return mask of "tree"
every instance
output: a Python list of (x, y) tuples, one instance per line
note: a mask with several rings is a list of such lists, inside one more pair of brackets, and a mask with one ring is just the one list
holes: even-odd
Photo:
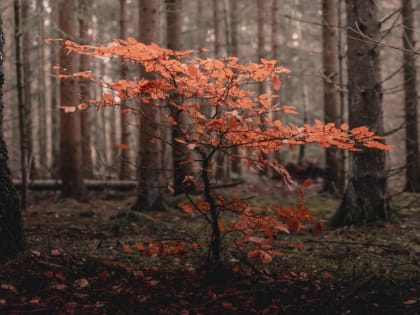
[[(11, 180), (10, 173), (8, 166), (8, 154), (5, 141), (4, 143), (3, 132), (0, 132), (0, 263), (1, 263), (8, 259), (12, 258), (18, 253), (24, 249), (24, 237), (20, 211), (19, 201), (13, 184)], [(4, 104), (3, 103), (3, 94), (4, 76), (3, 69), (4, 53), (3, 55), (4, 41), (2, 19), (0, 15), (0, 117), (2, 117)], [(2, 125), (2, 121), (0, 121), (0, 128)]]
[[(361, 124), (380, 134), (384, 131), (382, 107), (382, 94), (380, 68), (380, 48), (377, 43), (380, 27), (377, 3), (373, 1), (357, 0), (346, 0), (347, 22), (347, 40), (349, 111), (349, 123), (351, 128)], [(338, 210), (332, 222), (335, 225), (353, 224), (371, 222), (378, 220), (388, 220), (386, 197), (386, 183), (385, 156), (384, 152), (370, 149), (359, 152), (351, 152), (350, 157), (350, 173), (347, 187)]]
[[(93, 168), (91, 144), (91, 135), (90, 128), (91, 124), (90, 119), (90, 111), (83, 111), (80, 113), (81, 133), (82, 162), (83, 170), (83, 177), (89, 179), (93, 178)], [(89, 43), (88, 27), (88, 23), (91, 19), (91, 5), (90, 1), (82, 0), (78, 0), (78, 9), (79, 39), (82, 43)], [(80, 94), (88, 97), (90, 96), (89, 89), (89, 82), (81, 77), (79, 80), (79, 86)], [(79, 68), (81, 72), (89, 68), (89, 61), (87, 56), (80, 55)]]
[[(165, 208), (163, 192), (160, 181), (161, 171), (161, 153), (160, 116), (160, 103), (155, 100), (152, 104), (146, 103), (142, 100), (140, 105), (140, 109), (143, 114), (140, 116), (139, 137), (139, 146), (137, 172), (137, 179), (138, 183), (137, 190), (137, 199), (132, 209), (141, 211)], [(139, 15), (140, 39), (146, 43), (159, 42), (160, 38), (160, 34), (159, 1), (151, 0), (139, 0)], [(141, 77), (147, 80), (155, 80), (155, 75), (151, 72), (146, 71), (141, 65)]]
[(420, 156), (419, 149), (418, 126), (418, 107), (417, 78), (417, 71), (415, 53), (414, 25), (415, 13), (413, 6), (412, 0), (401, 0), (401, 10), (403, 31), (402, 36), (404, 49), (403, 54), (404, 86), (405, 97), (404, 101), (405, 107), (405, 121), (406, 125), (405, 130), (406, 158), (406, 180), (405, 191), (414, 192), (420, 192)]
[[(324, 120), (328, 122), (340, 123), (339, 111), (339, 102), (337, 90), (338, 68), (338, 63), (337, 12), (335, 4), (336, 0), (322, 0), (322, 44), (323, 74), (324, 100)], [(339, 150), (335, 148), (326, 148), (325, 153), (325, 168), (324, 185), (323, 190), (327, 192), (334, 193), (342, 191), (345, 180), (341, 177), (344, 164)]]
[[(21, 163), (21, 176), (22, 180), (21, 199), (21, 208), (25, 210), (27, 206), (28, 184), (28, 167), (29, 145), (30, 140), (28, 137), (28, 126), (27, 121), (28, 107), (25, 103), (24, 68), (23, 70), (22, 50), (21, 39), (22, 35), (21, 18), (21, 5), (19, 0), (14, 0), (14, 12), (15, 34), (16, 75), (17, 87), (17, 92), (19, 115), (19, 131), (20, 135)], [(27, 88), (26, 90), (26, 96), (28, 93)]]
[[(61, 110), (60, 115), (60, 174), (62, 182), (62, 196), (74, 198), (78, 200), (84, 200), (86, 197), (86, 189), (83, 180), (82, 149), (82, 145), (80, 115), (79, 111), (71, 115)], [(68, 37), (78, 36), (77, 27), (73, 13), (76, 9), (75, 0), (60, 1), (59, 6), (59, 25), (62, 32)], [(60, 99), (63, 106), (76, 103), (78, 99), (78, 87), (76, 78), (60, 81)], [(64, 51), (60, 51), (60, 63), (67, 72), (75, 72), (78, 68), (77, 56), (74, 54), (68, 54)]]
[[(313, 126), (306, 124), (300, 128), (293, 124), (285, 125), (279, 120), (273, 120), (266, 116), (264, 130), (255, 118), (264, 113), (272, 111), (272, 94), (256, 95), (252, 87), (261, 82), (271, 82), (273, 89), (279, 90), (281, 84), (279, 74), (289, 71), (272, 61), (261, 58), (261, 63), (238, 64), (238, 57), (229, 57), (213, 59), (200, 57), (192, 51), (176, 51), (164, 49), (153, 43), (146, 45), (132, 38), (125, 40), (116, 40), (110, 45), (97, 47), (81, 45), (68, 41), (64, 43), (67, 51), (102, 57), (117, 57), (140, 64), (145, 72), (143, 77), (137, 81), (120, 80), (115, 82), (96, 79), (91, 73), (74, 73), (73, 77), (86, 77), (107, 87), (120, 99), (132, 99), (141, 98), (143, 105), (137, 112), (142, 122), (144, 116), (150, 119), (149, 111), (154, 109), (156, 103), (169, 99), (168, 105), (183, 111), (191, 122), (189, 128), (181, 129), (182, 134), (176, 141), (186, 144), (188, 149), (194, 153), (184, 163), (199, 163), (200, 178), (189, 177), (185, 180), (188, 184), (200, 186), (202, 193), (201, 199), (177, 205), (186, 212), (201, 215), (208, 223), (209, 229), (201, 233), (208, 244), (206, 257), (211, 266), (218, 266), (223, 259), (222, 244), (225, 232), (237, 237), (234, 244), (250, 258), (259, 258), (266, 263), (272, 261), (272, 255), (277, 255), (282, 253), (272, 248), (273, 237), (280, 232), (293, 233), (302, 229), (304, 223), (313, 220), (303, 201), (303, 192), (292, 179), (285, 168), (277, 162), (264, 159), (263, 155), (287, 146), (293, 146), (308, 143), (318, 143), (324, 147), (335, 146), (343, 149), (358, 150), (364, 146), (370, 148), (389, 149), (380, 142), (383, 138), (375, 135), (365, 126), (350, 129), (346, 123), (337, 128), (333, 123), (324, 124), (317, 120)], [(253, 206), (235, 196), (227, 197), (217, 192), (212, 184), (215, 178), (212, 168), (218, 153), (224, 154), (236, 145), (244, 152), (240, 158), (253, 170), (262, 170), (269, 168), (280, 174), (288, 188), (297, 191), (297, 202), (294, 207), (270, 206), (263, 208)], [(97, 106), (114, 106), (118, 108), (119, 104), (113, 95), (105, 94), (103, 100), (91, 102)], [(215, 115), (208, 116), (200, 105), (201, 101), (208, 101)], [(292, 107), (284, 105), (281, 109), (284, 114), (297, 114)], [(174, 117), (168, 116), (165, 125), (169, 129), (174, 121)], [(172, 99), (173, 93), (181, 94), (181, 99)], [(309, 186), (311, 181), (307, 179), (302, 186)], [(225, 212), (232, 214), (226, 218), (222, 221)]]
[[(172, 160), (174, 188), (174, 194), (179, 194), (184, 192), (185, 188), (184, 181), (187, 176), (193, 175), (192, 165), (184, 162), (190, 157), (190, 152), (185, 144), (175, 140), (182, 136), (182, 129), (187, 128), (188, 122), (185, 113), (172, 106), (170, 108), (172, 117), (174, 118), (174, 124), (171, 129), (172, 145)], [(182, 50), (182, 8), (180, 0), (166, 0), (167, 36), (167, 45), (169, 49), (178, 51)], [(174, 98), (179, 98), (179, 95), (174, 95)]]
[[(126, 105), (123, 100), (121, 103), (121, 136), (120, 143), (127, 146), (129, 141), (129, 133), (127, 115), (126, 109)], [(127, 5), (126, 0), (120, 0), (120, 32), (119, 36), (123, 39), (127, 37)], [(120, 161), (119, 178), (123, 180), (129, 178), (129, 169), (128, 165), (129, 156), (128, 151), (125, 146), (121, 151)], [(128, 67), (126, 63), (122, 63), (120, 70), (120, 75), (122, 80), (127, 80)]]

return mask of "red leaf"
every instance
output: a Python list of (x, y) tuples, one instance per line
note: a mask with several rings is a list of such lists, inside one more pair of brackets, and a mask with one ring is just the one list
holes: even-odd
[(275, 75), (272, 77), (272, 81), (271, 81), (273, 89), (278, 90), (281, 88), (281, 81), (278, 75)]
[(318, 220), (315, 224), (314, 228), (313, 229), (313, 235), (315, 236), (319, 236), (323, 230), (323, 225), (324, 225), (322, 221)]
[(305, 187), (308, 187), (312, 185), (313, 184), (313, 180), (311, 179), (305, 179), (302, 185)]
[(347, 131), (349, 129), (349, 125), (347, 123), (343, 123), (340, 127), (343, 131)]
[(133, 249), (131, 249), (131, 247), (127, 245), (122, 245), (122, 248), (123, 252), (128, 253), (133, 253)]
[(235, 311), (237, 310), (237, 306), (236, 308), (232, 303), (224, 301), (223, 300), (222, 305), (225, 310), (231, 311)]

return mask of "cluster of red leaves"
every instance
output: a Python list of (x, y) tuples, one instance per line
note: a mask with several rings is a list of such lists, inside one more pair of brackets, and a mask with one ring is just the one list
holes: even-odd
[[(282, 106), (275, 102), (277, 96), (270, 93), (257, 94), (254, 85), (264, 82), (270, 82), (274, 91), (281, 88), (280, 73), (290, 73), (288, 69), (276, 65), (276, 61), (261, 59), (261, 63), (241, 64), (236, 56), (216, 59), (200, 58), (192, 51), (175, 51), (160, 47), (154, 43), (147, 45), (130, 38), (126, 40), (116, 40), (106, 46), (81, 45), (68, 40), (64, 42), (64, 47), (71, 53), (83, 54), (101, 58), (117, 58), (124, 63), (134, 63), (142, 66), (145, 72), (154, 73), (153, 78), (132, 80), (107, 81), (96, 77), (89, 71), (74, 73), (62, 73), (57, 76), (64, 79), (71, 77), (87, 79), (99, 83), (112, 93), (104, 93), (102, 100), (88, 100), (77, 106), (80, 110), (93, 106), (118, 106), (122, 100), (140, 100), (143, 106), (152, 106), (157, 109), (168, 105), (173, 111), (186, 113), (188, 125), (178, 125), (177, 118), (167, 114), (167, 128), (177, 126), (183, 135), (175, 140), (182, 143), (192, 152), (186, 163), (197, 161), (211, 160), (215, 153), (221, 151), (228, 155), (232, 147), (240, 148), (240, 154), (231, 158), (245, 160), (246, 165), (257, 170), (271, 168), (282, 176), (289, 189), (294, 190), (297, 186), (284, 167), (277, 162), (265, 158), (269, 152), (285, 148), (293, 149), (294, 145), (317, 143), (324, 147), (332, 146), (353, 151), (360, 150), (361, 146), (386, 150), (390, 148), (379, 141), (384, 140), (363, 126), (351, 129), (346, 123), (337, 128), (332, 122), (325, 124), (318, 120), (312, 125), (306, 124), (301, 127), (292, 124), (284, 125), (280, 120), (270, 118), (270, 114), (274, 112), (297, 114), (292, 106)], [(236, 218), (231, 222), (216, 221), (221, 231), (227, 233), (237, 232), (239, 236), (235, 243), (241, 248), (248, 248), (248, 258), (258, 257), (265, 263), (271, 262), (273, 256), (282, 253), (272, 248), (272, 241), (278, 232), (293, 233), (302, 229), (303, 223), (313, 221), (309, 211), (303, 205), (303, 193), (299, 188), (298, 201), (294, 209), (275, 206), (263, 209), (254, 208), (234, 196), (228, 201), (216, 194), (216, 209), (211, 209), (207, 199), (195, 203), (180, 205), (185, 212), (191, 213), (195, 212), (200, 213), (211, 223), (224, 211), (235, 212)], [(141, 115), (142, 109), (123, 107), (124, 112), (133, 112)], [(322, 223), (317, 223), (314, 230), (315, 234), (319, 234), (322, 227)], [(71, 112), (76, 110), (76, 106), (63, 106), (65, 111)], [(217, 211), (216, 215), (208, 215), (209, 211)], [(211, 173), (210, 169), (205, 171)]]

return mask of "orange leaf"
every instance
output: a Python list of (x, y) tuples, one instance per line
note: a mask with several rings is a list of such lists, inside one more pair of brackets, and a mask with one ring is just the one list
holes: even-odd
[(322, 273), (322, 277), (325, 279), (333, 279), (334, 278), (332, 274), (328, 273), (324, 273), (323, 275)]
[(78, 109), (82, 111), (87, 109), (88, 107), (89, 106), (85, 103), (82, 103), (78, 105)]
[(141, 251), (145, 250), (145, 246), (140, 242), (136, 242), (135, 245), (136, 248)]
[(60, 106), (62, 107), (59, 107), (63, 109), (65, 113), (71, 113), (76, 112), (77, 109), (76, 106)]
[(308, 187), (312, 185), (313, 184), (313, 180), (311, 179), (308, 179), (304, 180), (304, 181), (302, 185), (305, 187)]
[(113, 105), (114, 101), (114, 98), (112, 94), (108, 93), (104, 93), (103, 96), (104, 101), (107, 103), (112, 103)]
[(342, 123), (340, 127), (343, 131), (347, 131), (349, 129), (349, 125), (346, 123), (343, 123), (343, 125)]
[(193, 212), (193, 206), (192, 208), (191, 204), (182, 203), (178, 203), (178, 205), (177, 206), (183, 210), (185, 212), (189, 214), (192, 214)]
[(114, 143), (114, 147), (118, 149), (125, 150), (127, 150), (129, 148), (128, 145), (119, 143)]
[(278, 90), (281, 88), (281, 81), (278, 75), (274, 75), (272, 78), (271, 82), (272, 84), (273, 89)]
[(200, 73), (199, 72), (197, 68), (192, 64), (188, 64), (187, 67), (189, 74), (194, 77), (198, 77)]
[(122, 248), (123, 252), (128, 253), (133, 253), (133, 250), (127, 245), (123, 245)]

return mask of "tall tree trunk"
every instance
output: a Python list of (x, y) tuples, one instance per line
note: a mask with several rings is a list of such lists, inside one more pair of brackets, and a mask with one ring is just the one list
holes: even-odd
[[(82, 156), (83, 174), (84, 178), (91, 179), (93, 178), (93, 171), (92, 152), (91, 147), (90, 110), (88, 109), (80, 112), (81, 122), (82, 152)], [(79, 0), (79, 13), (78, 17), (79, 23), (79, 40), (84, 44), (89, 44), (88, 23), (91, 19), (91, 3), (87, 0)], [(81, 78), (80, 77), (79, 82), (80, 95), (84, 98), (90, 98), (89, 80)], [(89, 69), (89, 57), (83, 54), (79, 56), (80, 60), (79, 67), (80, 71), (85, 71)]]
[[(366, 126), (378, 134), (383, 134), (384, 128), (382, 106), (382, 94), (380, 64), (380, 49), (375, 41), (378, 37), (380, 29), (377, 2), (372, 0), (346, 0), (347, 18), (347, 38), (349, 108), (349, 119), (350, 127)], [(350, 175), (348, 185), (339, 208), (333, 220), (333, 225), (357, 224), (382, 220), (388, 220), (386, 198), (386, 180), (385, 157), (384, 151), (364, 148), (361, 152), (351, 152), (350, 157)]]
[[(129, 124), (127, 114), (124, 110), (126, 109), (125, 101), (121, 101), (121, 136), (120, 143), (127, 145), (129, 144)], [(126, 0), (120, 0), (120, 39), (127, 39), (127, 5)], [(127, 179), (130, 177), (129, 170), (129, 154), (128, 150), (121, 150), (119, 174), (119, 179)], [(126, 80), (127, 78), (128, 67), (125, 61), (120, 65), (120, 72), (121, 80)]]
[[(338, 39), (337, 34), (337, 12), (335, 4), (337, 0), (322, 0), (322, 49), (323, 71), (324, 103), (324, 121), (328, 123), (332, 122), (336, 124), (340, 122), (340, 118), (338, 112), (339, 101), (338, 94), (336, 89), (338, 76), (338, 48), (337, 43)], [(325, 169), (324, 184), (323, 191), (331, 193), (336, 193), (342, 191), (343, 187), (343, 180), (341, 177), (343, 165), (343, 161), (340, 154), (340, 150), (336, 148), (325, 148)]]
[(415, 15), (412, 0), (401, 0), (401, 8), (403, 31), (402, 35), (404, 51), (403, 53), (404, 87), (405, 97), (404, 101), (405, 105), (406, 140), (405, 138), (406, 148), (406, 182), (405, 191), (414, 192), (420, 192), (420, 158), (419, 149), (418, 126), (418, 112), (417, 73), (415, 53), (415, 40), (414, 36), (415, 28), (414, 23)]
[[(161, 159), (161, 139), (159, 123), (160, 123), (160, 113), (159, 104), (147, 103), (140, 104), (141, 111), (139, 131), (139, 136), (140, 140), (139, 144), (137, 178), (138, 178), (137, 199), (133, 207), (134, 210), (144, 211), (147, 210), (159, 210), (165, 208), (162, 190), (160, 180), (162, 170)], [(160, 34), (159, 1), (151, 0), (139, 0), (139, 6), (140, 40), (147, 44), (160, 41)], [(146, 73), (141, 69), (142, 77), (146, 79), (154, 79), (153, 73)]]
[(22, 49), (21, 53), (22, 63), (22, 77), (25, 113), (24, 121), (25, 119), (25, 124), (27, 143), (27, 157), (28, 177), (32, 178), (36, 177), (37, 169), (34, 153), (34, 145), (33, 132), (34, 126), (33, 121), (34, 111), (32, 110), (34, 102), (33, 103), (32, 87), (31, 85), (33, 73), (31, 64), (30, 55), (33, 45), (30, 30), (31, 19), (30, 4), (28, 1), (21, 1), (21, 33), (22, 43), (21, 41)]
[[(214, 57), (216, 58), (221, 57), (224, 53), (223, 49), (225, 41), (225, 34), (222, 25), (222, 0), (213, 0), (212, 4), (213, 6), (213, 17), (214, 35), (215, 33), (214, 42)], [(225, 152), (218, 152), (216, 158), (216, 167), (215, 178), (218, 180), (226, 180), (225, 159)]]
[[(49, 153), (51, 161), (51, 170), (53, 178), (58, 179), (59, 175), (59, 163), (58, 159), (59, 155), (59, 122), (58, 124), (59, 113), (58, 109), (59, 103), (59, 94), (58, 92), (60, 87), (59, 83), (59, 79), (54, 76), (50, 76), (50, 106), (51, 124), (50, 128), (51, 142), (51, 150)], [(59, 1), (54, 1), (50, 3), (51, 7), (51, 12), (49, 18), (51, 22), (51, 32), (52, 36), (56, 35), (56, 37), (59, 37), (58, 26), (59, 20), (58, 16), (59, 8)], [(57, 45), (50, 45), (51, 67), (55, 65), (59, 64), (59, 53)]]
[[(175, 140), (178, 138), (182, 138), (183, 134), (182, 130), (186, 127), (188, 123), (187, 118), (185, 113), (170, 105), (171, 114), (177, 123), (177, 125), (172, 126), (171, 130), (172, 146), (172, 160), (174, 188), (174, 194), (179, 194), (185, 191), (183, 182), (186, 176), (192, 176), (192, 165), (189, 163), (185, 163), (190, 155), (190, 152), (186, 145)], [(167, 45), (169, 49), (176, 50), (182, 50), (182, 9), (181, 0), (166, 0), (167, 36)], [(177, 95), (173, 95), (174, 99), (180, 104), (183, 100)]]
[(19, 119), (20, 140), (21, 158), (21, 175), (22, 179), (21, 200), (21, 208), (26, 209), (27, 205), (28, 183), (28, 145), (26, 117), (26, 110), (24, 97), (23, 74), (22, 60), (21, 43), (21, 38), (22, 32), (21, 23), (20, 0), (14, 0), (14, 12), (15, 34), (15, 44), (16, 66), (17, 95), (18, 99)]
[[(18, 253), (23, 250), (25, 244), (21, 216), (19, 206), (19, 201), (13, 184), (11, 180), (10, 173), (7, 162), (8, 162), (8, 152), (1, 131), (0, 133), (0, 263), (12, 258)], [(3, 94), (4, 76), (3, 69), (4, 53), (3, 55), (4, 41), (2, 19), (0, 15), (0, 117), (2, 118), (4, 104), (3, 103)], [(0, 120), (0, 126), (2, 126), (2, 120)]]
[[(83, 180), (82, 149), (82, 144), (80, 122), (80, 113), (78, 112), (67, 114), (63, 111), (60, 111), (60, 173), (63, 185), (62, 190), (62, 196), (74, 198), (78, 200), (84, 200), (86, 197), (86, 189)], [(77, 25), (75, 21), (73, 13), (75, 12), (76, 6), (74, 0), (60, 1), (59, 8), (59, 22), (60, 28), (66, 37), (71, 37), (77, 35)], [(61, 105), (77, 105), (79, 101), (78, 96), (78, 85), (76, 80), (72, 79), (68, 79), (60, 81), (60, 93)], [(78, 71), (77, 55), (73, 54), (69, 54), (62, 49), (60, 52), (60, 66), (71, 73)]]
[[(38, 54), (37, 58), (39, 63), (38, 66), (38, 78), (39, 78), (37, 95), (39, 108), (38, 132), (37, 136), (39, 144), (39, 168), (43, 167), (41, 168), (44, 173), (47, 169), (47, 131), (46, 90), (45, 67), (45, 57), (44, 44), (40, 41), (37, 47)], [(45, 34), (44, 27), (45, 11), (44, 7), (43, 0), (37, 0), (38, 25), (39, 31), (39, 36), (41, 40), (45, 37), (44, 32)]]
[[(235, 56), (239, 57), (239, 40), (238, 36), (239, 14), (239, 9), (238, 5), (240, 0), (231, 0), (230, 15), (230, 43), (228, 52), (230, 56)], [(242, 174), (241, 161), (239, 158), (234, 158), (240, 154), (238, 147), (234, 146), (232, 150), (233, 159), (231, 164), (232, 172), (239, 176)]]
[[(280, 55), (279, 53), (280, 49), (279, 44), (279, 30), (280, 26), (279, 15), (279, 6), (278, 0), (272, 0), (271, 9), (271, 50), (272, 52), (271, 59), (275, 60), (279, 62)], [(278, 161), (282, 161), (281, 150), (276, 150), (274, 153), (274, 159)], [(281, 111), (273, 111), (273, 120), (281, 120)], [(280, 94), (279, 98), (272, 101), (275, 103), (280, 103)]]

